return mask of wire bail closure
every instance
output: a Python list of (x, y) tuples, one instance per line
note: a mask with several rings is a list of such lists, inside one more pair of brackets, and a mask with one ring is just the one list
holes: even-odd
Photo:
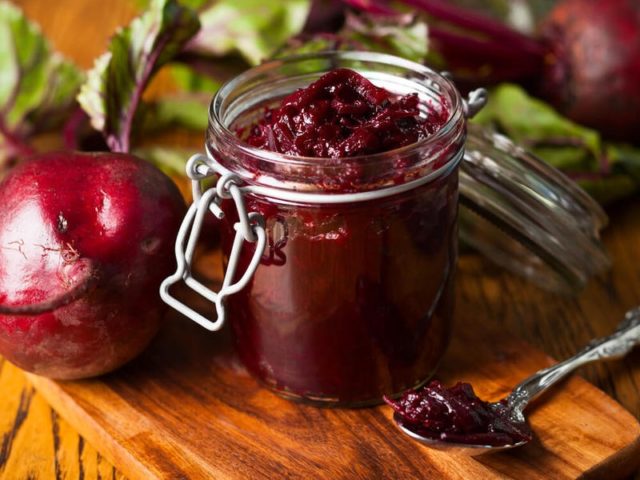
[[(215, 186), (203, 192), (202, 180), (215, 176), (216, 172), (207, 165), (207, 156), (200, 154), (195, 154), (187, 162), (186, 171), (192, 182), (193, 202), (184, 218), (177, 235), (175, 246), (177, 269), (175, 273), (164, 280), (160, 287), (160, 295), (165, 303), (208, 330), (217, 331), (223, 326), (226, 317), (225, 298), (242, 290), (249, 282), (257, 268), (266, 245), (266, 234), (263, 216), (256, 212), (247, 212), (239, 180), (233, 173), (220, 176)], [(194, 278), (191, 271), (193, 257), (207, 211), (211, 213), (219, 220), (225, 216), (220, 206), (223, 199), (233, 199), (240, 220), (233, 226), (236, 232), (221, 289), (216, 293)], [(192, 290), (211, 302), (215, 304), (217, 317), (214, 321), (208, 319), (171, 295), (170, 287), (182, 280)], [(232, 283), (236, 272), (241, 251), (245, 242), (256, 243), (256, 248), (247, 269), (238, 281)]]
[(468, 98), (463, 100), (463, 108), (466, 119), (471, 119), (477, 115), (484, 107), (488, 100), (488, 93), (486, 89), (482, 88), (478, 88), (468, 93)]

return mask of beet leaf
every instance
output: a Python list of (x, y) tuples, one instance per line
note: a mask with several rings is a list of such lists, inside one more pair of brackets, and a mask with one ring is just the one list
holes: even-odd
[(187, 51), (192, 54), (210, 57), (220, 57), (232, 54), (238, 54), (250, 64), (254, 65), (267, 58), (290, 37), (299, 33), (305, 25), (311, 4), (310, 0), (292, 0), (285, 2), (274, 2), (262, 0), (218, 0), (211, 6), (206, 6), (200, 10), (201, 32), (188, 44)]
[(360, 42), (370, 50), (380, 51), (393, 54), (414, 61), (423, 62), (428, 52), (428, 31), (426, 23), (411, 14), (402, 14), (380, 17), (373, 15), (360, 15), (348, 14), (344, 30), (352, 40)]
[(374, 51), (391, 54), (418, 62), (424, 62), (428, 53), (428, 39), (426, 23), (414, 15), (410, 14), (379, 15), (347, 12), (344, 26), (338, 31), (334, 33), (302, 34), (289, 40), (285, 46), (277, 52), (276, 56), (281, 57), (298, 54), (326, 51), (357, 50)]
[(529, 96), (522, 87), (511, 84), (501, 84), (490, 92), (488, 104), (472, 121), (491, 127), (508, 136), (575, 180), (600, 202), (606, 204), (625, 197), (640, 190), (640, 149), (632, 146), (604, 141), (597, 131), (577, 124), (561, 115), (552, 107), (541, 100)]
[(75, 65), (53, 50), (42, 34), (38, 26), (28, 21), (18, 8), (7, 2), (0, 2), (0, 83), (0, 172), (9, 160), (34, 153), (28, 141), (32, 135), (59, 127), (63, 122), (75, 100), (75, 96), (82, 79), (82, 75)]
[(143, 92), (153, 75), (164, 65), (173, 60), (183, 47), (198, 31), (200, 26), (196, 12), (179, 4), (174, 0), (154, 0), (143, 14), (136, 18), (126, 27), (119, 30), (110, 41), (108, 51), (97, 59), (78, 95), (78, 101), (89, 116), (93, 127), (102, 132), (111, 151), (126, 152), (130, 151), (130, 139), (135, 113), (141, 101)]

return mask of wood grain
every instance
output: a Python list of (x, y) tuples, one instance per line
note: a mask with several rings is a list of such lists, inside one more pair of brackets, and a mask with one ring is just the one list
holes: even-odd
[[(640, 424), (632, 415), (603, 392), (576, 376), (532, 406), (528, 413), (537, 440), (518, 451), (474, 459), (433, 452), (400, 435), (393, 424), (388, 406), (359, 410), (321, 409), (285, 401), (262, 387), (244, 370), (233, 354), (227, 331), (211, 334), (178, 315), (171, 313), (163, 330), (151, 347), (138, 359), (120, 371), (96, 380), (77, 382), (56, 382), (30, 375), (31, 381), (58, 411), (131, 478), (261, 478), (277, 472), (291, 478), (513, 478), (622, 478), (640, 466)], [(459, 298), (454, 339), (437, 376), (449, 385), (458, 380), (472, 382), (481, 397), (491, 400), (502, 398), (516, 382), (552, 362), (545, 354), (505, 333), (491, 321), (492, 312), (476, 302)], [(222, 275), (219, 251), (200, 261), (200, 277), (209, 275), (218, 284)]]
[[(545, 293), (473, 256), (464, 256), (460, 264), (459, 285), (459, 302), (474, 305), (481, 314), (477, 320), (514, 333), (553, 356), (561, 358), (571, 354), (593, 336), (610, 332), (627, 308), (640, 302), (640, 201), (635, 200), (621, 205), (610, 211), (612, 226), (605, 232), (605, 242), (615, 261), (611, 274), (593, 282), (578, 298), (564, 298)], [(47, 478), (79, 478), (82, 471), (84, 478), (120, 478), (109, 464), (62, 419), (57, 418), (59, 440), (55, 441), (52, 411), (39, 394), (35, 394), (18, 369), (0, 360), (0, 479)], [(106, 2), (91, 0), (21, 0), (13, 2), (22, 6), (30, 17), (39, 22), (47, 35), (61, 51), (84, 67), (90, 66), (94, 57), (103, 51), (108, 37), (116, 27), (123, 24), (134, 14), (136, 3), (132, 0), (110, 0)], [(624, 360), (582, 369), (581, 374), (618, 400), (636, 418), (640, 418), (640, 352), (636, 351)], [(183, 145), (200, 146), (199, 136), (171, 136)], [(215, 449), (216, 441), (214, 436), (210, 442)], [(158, 91), (165, 89), (160, 80)]]
[(120, 480), (125, 478), (108, 461), (89, 444), (65, 421), (53, 410), (40, 394), (36, 393), (34, 389), (19, 370), (0, 358), (0, 480), (17, 480), (38, 478), (47, 479), (88, 479)]

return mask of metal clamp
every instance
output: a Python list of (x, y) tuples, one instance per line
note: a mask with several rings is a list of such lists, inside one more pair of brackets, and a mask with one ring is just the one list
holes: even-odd
[[(257, 268), (266, 245), (266, 234), (263, 217), (257, 212), (247, 212), (242, 192), (238, 184), (239, 180), (234, 175), (222, 175), (218, 180), (215, 187), (207, 190), (203, 193), (201, 182), (206, 178), (211, 177), (216, 173), (207, 165), (205, 155), (193, 155), (187, 163), (187, 173), (191, 179), (194, 199), (181, 225), (176, 239), (175, 250), (177, 269), (175, 273), (163, 281), (160, 287), (160, 294), (163, 301), (181, 313), (210, 331), (220, 330), (225, 321), (225, 298), (242, 290), (249, 282)], [(207, 211), (213, 213), (219, 220), (225, 216), (219, 205), (223, 199), (232, 199), (238, 212), (239, 221), (233, 226), (236, 232), (222, 286), (219, 292), (214, 292), (192, 276), (191, 268), (193, 257)], [(215, 304), (217, 316), (216, 320), (212, 321), (181, 302), (169, 293), (170, 287), (182, 280), (193, 291)], [(256, 247), (247, 269), (238, 281), (232, 283), (236, 272), (240, 255), (244, 242), (256, 243)]]
[[(470, 119), (474, 117), (481, 110), (486, 106), (488, 99), (488, 91), (484, 88), (478, 88), (469, 92), (467, 98), (462, 100), (463, 106), (463, 110), (465, 118)], [(452, 83), (454, 83), (454, 78), (452, 73), (448, 71), (441, 71), (440, 75), (448, 80)]]
[(463, 98), (463, 108), (466, 119), (472, 119), (486, 104), (488, 100), (488, 93), (486, 89), (482, 88), (479, 88), (468, 93), (468, 97), (465, 101)]

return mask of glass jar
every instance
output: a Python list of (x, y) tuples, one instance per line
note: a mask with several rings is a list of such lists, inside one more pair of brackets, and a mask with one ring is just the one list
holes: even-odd
[[(166, 302), (210, 330), (218, 330), (228, 315), (238, 356), (251, 373), (265, 385), (284, 396), (321, 405), (361, 406), (380, 403), (383, 395), (393, 395), (426, 382), (434, 373), (449, 341), (454, 303), (454, 278), (457, 255), (458, 176), (466, 139), (466, 118), (474, 102), (465, 102), (449, 80), (424, 66), (392, 56), (361, 52), (328, 52), (274, 61), (247, 71), (221, 87), (211, 104), (206, 142), (207, 155), (193, 157), (186, 168), (194, 181), (194, 202), (177, 238), (178, 271), (162, 285), (161, 293)], [(409, 146), (380, 154), (339, 159), (293, 157), (251, 147), (240, 139), (244, 131), (287, 94), (305, 87), (333, 68), (352, 68), (377, 85), (400, 95), (417, 93), (425, 115), (427, 107), (449, 112), (446, 124), (434, 135)], [(226, 273), (221, 292), (212, 292), (191, 276), (189, 267), (203, 218), (209, 210), (221, 219), (221, 234)], [(217, 320), (210, 320), (169, 295), (169, 285), (181, 281), (216, 304)], [(481, 191), (482, 175), (465, 173), (468, 204), (485, 219), (494, 216), (491, 206), (473, 194)], [(216, 187), (202, 193), (199, 181), (215, 173), (220, 176)], [(476, 135), (484, 153), (495, 147)], [(489, 237), (485, 228), (477, 236), (483, 246)], [(584, 235), (591, 231), (583, 226), (571, 234)], [(512, 174), (507, 185), (523, 186)], [(535, 198), (542, 205), (549, 209), (549, 198)], [(472, 221), (466, 221), (465, 232), (473, 231)], [(523, 180), (536, 172), (529, 167)], [(524, 256), (530, 256), (536, 248), (529, 248)], [(561, 203), (554, 211), (569, 208)], [(587, 210), (596, 208), (587, 201)]]
[[(249, 193), (245, 195), (247, 210), (261, 214), (266, 225), (267, 247), (249, 285), (228, 299), (227, 306), (237, 352), (249, 371), (265, 384), (284, 396), (316, 402), (355, 406), (381, 402), (382, 394), (394, 394), (425, 382), (434, 373), (449, 340), (453, 305), (453, 282), (457, 253), (456, 227), (459, 165), (465, 140), (465, 120), (461, 100), (454, 87), (444, 78), (380, 56), (371, 61), (368, 56), (357, 58), (305, 58), (268, 64), (250, 71), (223, 87), (212, 103), (207, 141), (208, 152), (225, 168), (237, 175), (242, 184), (271, 188), (267, 194)], [(268, 107), (337, 66), (356, 69), (375, 83), (398, 94), (418, 93), (424, 106), (432, 103), (449, 111), (449, 121), (436, 135), (410, 146), (381, 154), (340, 159), (299, 158), (253, 148), (238, 139), (238, 132), (255, 122)], [(230, 252), (238, 216), (232, 199), (221, 204), (225, 213), (221, 232), (223, 252)], [(253, 256), (254, 244), (242, 250), (237, 268), (245, 271)], [(286, 195), (292, 192), (305, 192), (298, 200)], [(397, 194), (394, 187), (409, 185)]]

